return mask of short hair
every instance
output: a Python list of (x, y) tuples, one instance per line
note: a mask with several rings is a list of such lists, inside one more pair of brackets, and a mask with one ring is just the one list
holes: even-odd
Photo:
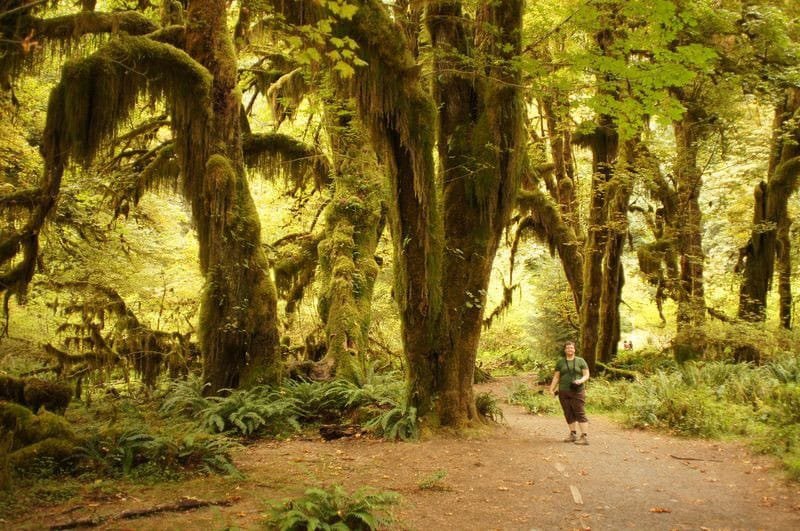
[(569, 346), (567, 345), (572, 345), (574, 347), (576, 346), (574, 341), (573, 341), (570, 340), (565, 342), (564, 347)]

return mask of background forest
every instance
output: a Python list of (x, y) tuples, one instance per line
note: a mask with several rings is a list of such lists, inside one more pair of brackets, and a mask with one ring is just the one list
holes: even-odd
[[(743, 435), (800, 472), (800, 338), (792, 328), (800, 315), (800, 228), (791, 221), (800, 214), (800, 4), (792, 0), (490, 0), (484, 1), (272, 0), (57, 1), (4, 0), (0, 9), (0, 262), (0, 291), (3, 297), (0, 356), (0, 485), (70, 472), (94, 477), (236, 471), (229, 456), (239, 437), (286, 435), (309, 425), (335, 431), (364, 428), (386, 438), (417, 438), (420, 429), (473, 427), (498, 414), (494, 397), (473, 394), (472, 382), (495, 375), (533, 371), (544, 383), (565, 340), (574, 339), (597, 379), (591, 389), (597, 408), (618, 413), (634, 426), (657, 426), (696, 436)], [(535, 413), (553, 408), (537, 391), (519, 387), (510, 398)]]

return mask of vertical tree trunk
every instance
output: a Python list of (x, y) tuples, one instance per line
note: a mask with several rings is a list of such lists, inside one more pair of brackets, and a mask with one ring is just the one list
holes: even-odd
[[(434, 96), (439, 108), (439, 167), (444, 193), (444, 228), (447, 245), (444, 257), (444, 281), (447, 285), (444, 295), (445, 318), (440, 331), (442, 362), (439, 386), (441, 422), (446, 425), (461, 425), (477, 417), (472, 390), (473, 374), (492, 264), (502, 232), (514, 203), (524, 161), (520, 153), (524, 137), (522, 105), (519, 89), (519, 73), (509, 61), (520, 53), (522, 2), (518, 0), (497, 1), (478, 6), (474, 36), (466, 28), (460, 2), (433, 2), (428, 6), (427, 23), (436, 54)], [(495, 61), (486, 78), (475, 78), (476, 48)]]
[(383, 191), (377, 161), (362, 126), (353, 115), (354, 111), (347, 95), (339, 95), (346, 103), (338, 104), (331, 103), (326, 106), (326, 125), (332, 143), (334, 172), (334, 193), (326, 214), (326, 235), (319, 245), (319, 279), (322, 287), (319, 302), (320, 315), (325, 325), (329, 358), (337, 376), (352, 381), (363, 381), (367, 371), (367, 351), (373, 289), (378, 267), (374, 257), (377, 244), (383, 228)]
[(210, 391), (267, 382), (274, 383), (280, 378), (280, 362), (277, 349), (276, 293), (260, 243), (260, 221), (247, 185), (242, 155), (240, 121), (241, 96), (237, 86), (236, 54), (226, 24), (226, 3), (213, 0), (193, 0), (189, 3), (186, 42), (187, 52), (213, 74), (212, 101), (213, 123), (208, 124), (209, 137), (205, 146), (190, 154), (192, 159), (184, 161), (186, 194), (190, 197), (199, 239), (201, 267), (206, 277), (201, 303), (200, 330), (201, 349), (204, 356), (204, 378), (210, 385)]
[[(610, 116), (601, 116), (596, 130), (590, 137), (593, 158), (592, 188), (586, 240), (584, 250), (583, 290), (580, 329), (580, 356), (584, 358), (589, 366), (590, 371), (594, 372), (601, 328), (605, 328), (605, 337), (613, 337), (614, 317), (601, 312), (601, 303), (604, 276), (603, 265), (609, 234), (606, 205), (608, 185), (613, 177), (618, 150), (618, 134)], [(615, 305), (612, 292), (607, 291), (608, 308)]]
[[(541, 102), (547, 124), (551, 155), (553, 160), (553, 171), (555, 186), (551, 194), (559, 206), (561, 220), (570, 228), (573, 238), (567, 244), (560, 243), (556, 246), (568, 283), (572, 291), (576, 312), (580, 313), (582, 301), (582, 275), (583, 261), (577, 249), (579, 241), (583, 239), (580, 222), (576, 192), (576, 182), (572, 148), (572, 136), (569, 123), (569, 106), (568, 97), (559, 91), (551, 96), (543, 97)], [(551, 230), (547, 230), (550, 235), (555, 233)]]
[(680, 206), (675, 219), (676, 225), (677, 247), (680, 264), (680, 278), (677, 291), (678, 312), (677, 317), (677, 332), (675, 340), (675, 354), (677, 359), (682, 360), (697, 356), (702, 350), (704, 344), (702, 326), (705, 321), (705, 307), (703, 273), (704, 252), (702, 246), (702, 215), (699, 204), (699, 197), (702, 185), (702, 174), (697, 161), (699, 142), (703, 135), (705, 127), (698, 113), (696, 103), (690, 100), (681, 90), (678, 95), (687, 108), (682, 118), (673, 123), (676, 142), (676, 159), (675, 173), (677, 184), (677, 199)]
[[(774, 275), (776, 255), (779, 261), (779, 285), (781, 325), (788, 328), (791, 324), (791, 292), (790, 279), (791, 267), (788, 236), (791, 223), (788, 213), (788, 201), (800, 183), (800, 129), (797, 125), (797, 120), (800, 115), (800, 88), (787, 89), (783, 102), (777, 107), (773, 131), (773, 145), (768, 174), (768, 181), (759, 183), (755, 189), (753, 228), (749, 241), (740, 251), (740, 261), (736, 269), (742, 272), (742, 281), (740, 287), (739, 318), (753, 322), (763, 321), (766, 317), (766, 299)], [(737, 356), (746, 359), (752, 358), (755, 353), (742, 351)]]
[(595, 350), (595, 358), (605, 363), (609, 362), (616, 356), (620, 335), (620, 324), (619, 309), (624, 281), (624, 271), (622, 263), (622, 256), (628, 230), (628, 219), (627, 215), (633, 174), (636, 162), (635, 156), (638, 139), (633, 139), (625, 142), (622, 160), (615, 165), (612, 179), (607, 183), (605, 209), (605, 222), (607, 234), (603, 259), (603, 269), (602, 288), (600, 298), (600, 314), (597, 344)]

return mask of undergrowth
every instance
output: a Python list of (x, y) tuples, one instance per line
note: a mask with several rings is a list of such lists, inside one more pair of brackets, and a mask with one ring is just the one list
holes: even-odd
[(509, 387), (508, 400), (509, 404), (519, 405), (525, 408), (528, 413), (533, 414), (546, 414), (555, 413), (557, 406), (557, 402), (553, 397), (544, 394), (543, 390), (536, 390), (530, 388), (522, 382), (518, 382)]
[(391, 524), (395, 521), (388, 509), (399, 501), (399, 495), (393, 492), (378, 492), (363, 488), (349, 495), (340, 484), (326, 489), (314, 488), (306, 490), (304, 496), (281, 503), (273, 502), (266, 518), (266, 524), (272, 529), (278, 529), (282, 531), (319, 530), (374, 530)]
[(780, 457), (793, 477), (800, 479), (800, 377), (800, 357), (788, 355), (760, 366), (744, 363), (732, 363), (719, 361), (701, 362), (688, 362), (671, 370), (657, 369), (651, 374), (646, 374), (641, 365), (628, 367), (646, 375), (635, 382), (608, 381), (603, 379), (594, 379), (589, 383), (587, 405), (595, 411), (615, 411), (621, 413), (626, 424), (632, 427), (661, 429), (680, 435), (716, 438), (734, 436), (745, 436), (757, 450)]

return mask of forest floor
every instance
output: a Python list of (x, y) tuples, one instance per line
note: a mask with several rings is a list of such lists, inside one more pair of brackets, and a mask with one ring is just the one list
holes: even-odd
[[(561, 416), (531, 416), (518, 407), (503, 404), (505, 423), (467, 438), (439, 436), (415, 443), (392, 443), (362, 437), (330, 441), (300, 439), (256, 443), (243, 449), (234, 459), (246, 479), (209, 477), (152, 485), (116, 482), (101, 491), (88, 484), (80, 496), (62, 504), (38, 509), (15, 521), (0, 521), (0, 529), (40, 529), (80, 519), (117, 515), (123, 511), (151, 507), (189, 497), (233, 502), (228, 506), (202, 508), (186, 512), (162, 513), (145, 519), (108, 521), (102, 529), (261, 529), (269, 500), (281, 500), (300, 495), (306, 488), (340, 483), (349, 491), (365, 486), (398, 492), (403, 498), (394, 511), (397, 529), (434, 530), (555, 529), (800, 529), (800, 483), (786, 480), (776, 460), (754, 454), (739, 443), (678, 438), (656, 432), (625, 429), (605, 417), (591, 416), (591, 445), (581, 446), (561, 442), (566, 430)], [(501, 379), (478, 387), (504, 398), (511, 379)], [(427, 479), (435, 488), (420, 488)]]

